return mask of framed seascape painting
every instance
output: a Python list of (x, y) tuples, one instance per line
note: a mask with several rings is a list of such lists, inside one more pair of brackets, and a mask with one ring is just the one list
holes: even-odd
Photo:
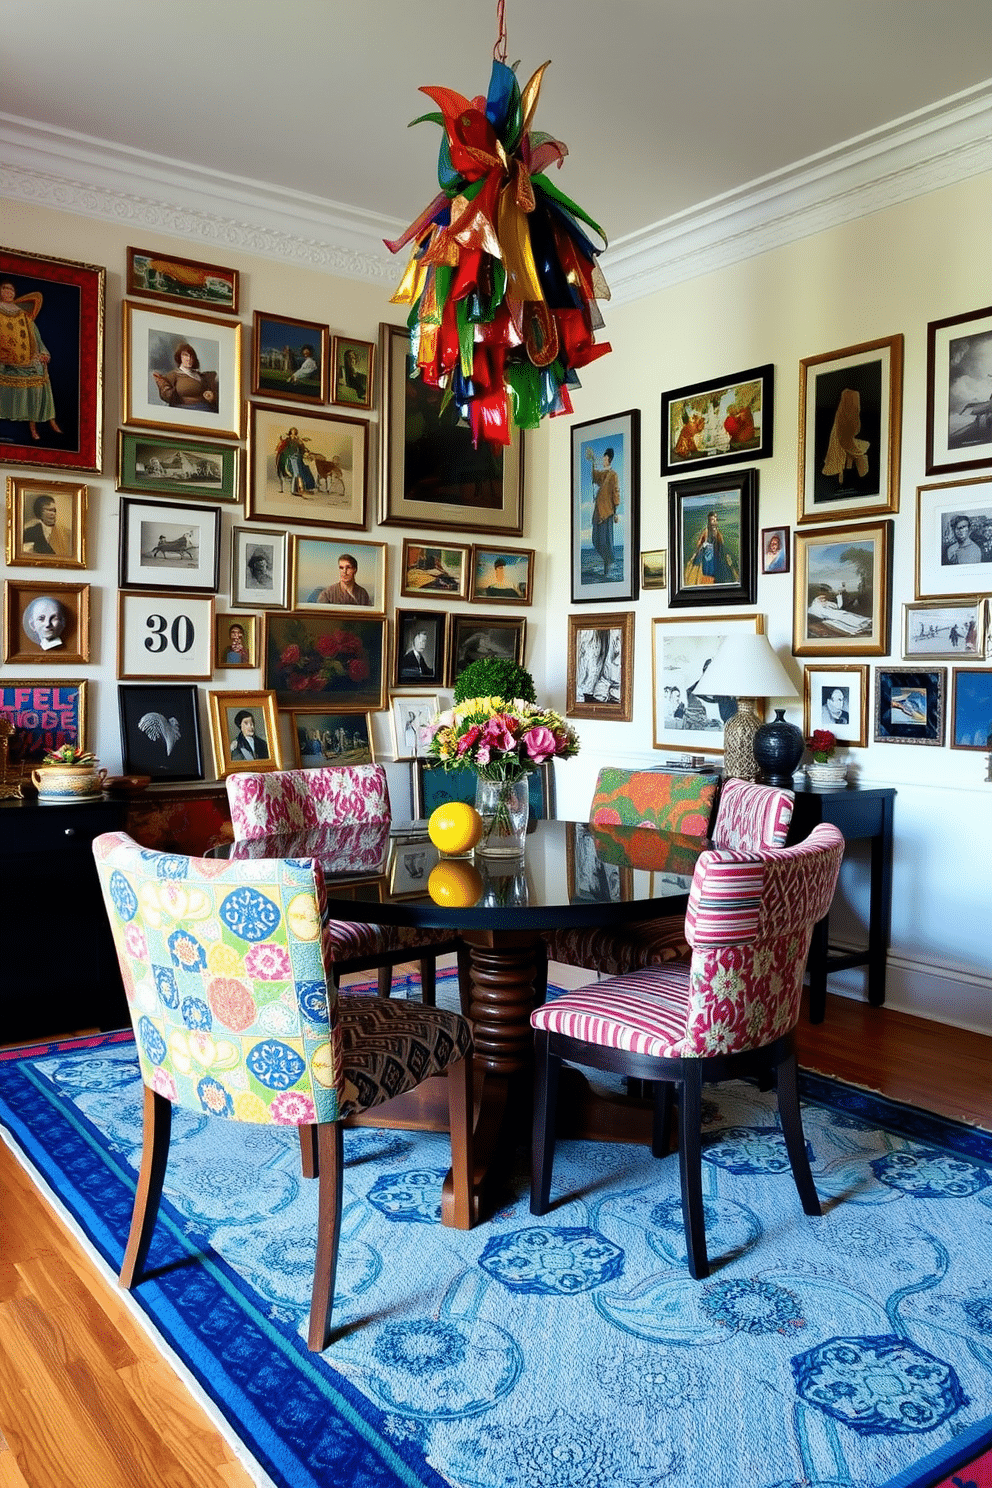
[(90, 585), (13, 580), (7, 579), (4, 586), (4, 661), (15, 664), (77, 664), (90, 662)]
[(989, 388), (992, 377), (992, 306), (928, 324), (926, 474), (965, 471), (992, 465), (992, 395)]
[(290, 585), (289, 534), (272, 530), (234, 526), (232, 534), (231, 601), (234, 607), (254, 609), (288, 609)]
[(0, 384), (0, 463), (99, 473), (102, 463), (103, 363), (106, 270), (102, 267), (0, 248), (0, 321), (4, 346)]
[(239, 276), (236, 270), (128, 246), (125, 293), (213, 310), (218, 313), (237, 314), (239, 306)]
[(337, 404), (363, 409), (372, 409), (374, 357), (375, 349), (373, 343), (334, 335), (331, 362), (332, 376), (331, 401)]
[(402, 553), (401, 595), (409, 597), (440, 597), (465, 599), (467, 595), (469, 555), (468, 547), (431, 545), (404, 538)]
[(474, 545), (472, 550), (470, 598), (472, 602), (521, 605), (532, 604), (535, 550), (512, 549)]
[(804, 668), (804, 733), (807, 738), (816, 730), (829, 730), (838, 742), (853, 747), (867, 747), (867, 737), (869, 670), (865, 664), (826, 664), (822, 666), (808, 665)]
[(607, 602), (637, 599), (639, 568), (640, 412), (635, 409), (607, 418), (571, 425), (571, 536), (572, 602)]
[(296, 402), (318, 404), (327, 403), (329, 355), (329, 332), (327, 327), (315, 323), (255, 311), (253, 315), (251, 391), (253, 395), (263, 395)]
[(903, 350), (903, 336), (897, 335), (801, 360), (800, 367), (799, 462), (799, 523), (822, 522), (898, 511)]
[(891, 548), (893, 522), (887, 521), (868, 525), (795, 532), (794, 621), (793, 653), (797, 655), (886, 655), (889, 650)]
[(760, 366), (662, 393), (661, 414), (662, 444), (661, 475), (684, 474), (737, 461), (767, 458), (773, 454), (774, 364)]
[(118, 591), (118, 677), (122, 679), (209, 680), (213, 669), (214, 598), (207, 596)]
[(310, 711), (320, 704), (339, 712), (377, 712), (386, 707), (386, 659), (387, 625), (386, 619), (363, 619), (307, 611), (266, 615), (265, 624), (263, 685), (275, 693), (277, 707), (294, 711)]
[(992, 669), (956, 668), (952, 673), (952, 714), (950, 747), (954, 749), (975, 750), (984, 753), (992, 752)]
[(383, 613), (386, 588), (386, 544), (321, 537), (293, 536), (293, 589), (292, 608), (297, 609), (352, 609), (360, 607), (372, 613)]
[(292, 716), (293, 738), (295, 761), (298, 768), (316, 768), (328, 765), (351, 765), (375, 763), (370, 714), (317, 712), (295, 712)]
[(217, 613), (214, 622), (214, 653), (213, 664), (215, 670), (253, 668), (258, 666), (259, 617), (255, 615)]
[(875, 667), (875, 717), (874, 742), (942, 746), (944, 742), (946, 668), (919, 671)]
[(364, 420), (255, 403), (250, 406), (248, 512), (251, 519), (360, 529), (365, 527), (368, 454), (368, 424)]
[(523, 665), (524, 661), (526, 629), (526, 619), (500, 619), (455, 614), (450, 617), (451, 629), (448, 666), (448, 685), (453, 685), (461, 671), (473, 661), (488, 658), (506, 658)]
[(972, 594), (992, 592), (992, 480), (992, 476), (919, 487), (917, 493), (917, 537), (916, 598), (965, 598)]
[(395, 687), (425, 686), (439, 686), (443, 684), (447, 651), (447, 613), (442, 611), (414, 611), (397, 609), (395, 616), (394, 664), (391, 685)]
[(198, 688), (194, 685), (151, 684), (119, 684), (118, 693), (124, 773), (150, 775), (153, 781), (181, 781), (202, 780), (204, 775), (198, 707)]
[(720, 604), (754, 604), (757, 585), (757, 472), (749, 469), (669, 482), (669, 551), (672, 556), (668, 602), (671, 607), (707, 607)]
[(714, 660), (724, 636), (735, 633), (763, 634), (764, 616), (735, 614), (691, 619), (655, 618), (652, 623), (652, 674), (654, 731), (653, 748), (671, 748), (708, 754), (722, 753), (724, 723), (737, 712), (736, 699), (712, 695), (706, 692), (705, 673)]
[(981, 659), (985, 656), (987, 600), (976, 596), (963, 601), (932, 602), (903, 605), (903, 656), (907, 659), (953, 660), (959, 658)]
[(153, 589), (172, 588), (204, 593), (215, 593), (219, 586), (220, 509), (215, 507), (173, 506), (168, 503), (122, 497), (120, 503), (119, 585), (123, 589)]
[(432, 720), (439, 711), (439, 697), (435, 694), (407, 695), (391, 698), (390, 716), (395, 760), (409, 760), (426, 758), (429, 729)]
[(55, 684), (32, 679), (21, 679), (0, 684), (0, 715), (11, 723), (14, 731), (9, 740), (9, 764), (22, 767), (40, 764), (45, 754), (68, 744), (81, 749), (86, 748), (87, 696), (87, 681), (60, 679)]
[(241, 323), (125, 301), (123, 305), (123, 422), (141, 427), (164, 427), (177, 431), (240, 439), (242, 427), (241, 368)]
[(282, 769), (282, 757), (275, 703), (272, 693), (264, 691), (211, 691), (208, 696), (213, 754), (217, 776), (222, 779), (233, 773), (252, 771), (263, 772)]
[(607, 718), (617, 721), (630, 721), (632, 717), (634, 614), (629, 611), (613, 614), (569, 614), (566, 715), (571, 717)]
[(242, 501), (241, 464), (240, 446), (215, 444), (190, 438), (155, 435), (120, 429), (118, 433), (116, 489), (120, 491), (157, 496), (171, 500), (215, 501), (233, 504)]
[(381, 324), (379, 349), (383, 386), (383, 402), (380, 419), (381, 523), (453, 532), (470, 530), (497, 535), (519, 536), (523, 529), (523, 439), (516, 428), (507, 450), (482, 439), (474, 447), (470, 428), (460, 422), (454, 403), (446, 403), (443, 390), (427, 385), (420, 376), (410, 377), (409, 334), (404, 327)]
[(7, 498), (6, 556), (8, 565), (71, 569), (86, 567), (86, 527), (88, 487), (72, 483), (8, 476), (6, 484)]

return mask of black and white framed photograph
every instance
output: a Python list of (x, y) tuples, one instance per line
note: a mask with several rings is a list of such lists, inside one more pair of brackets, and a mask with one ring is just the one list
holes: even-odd
[(768, 364), (664, 392), (661, 407), (662, 450), (661, 475), (685, 474), (746, 459), (750, 461), (769, 457), (773, 454), (774, 364)]
[(218, 507), (180, 506), (122, 496), (120, 503), (120, 561), (119, 584), (122, 589), (180, 589), (192, 592), (215, 593), (219, 586), (219, 569), (221, 514)]
[(179, 436), (170, 436), (119, 429), (118, 433), (116, 486), (118, 491), (149, 495), (168, 500), (214, 501), (240, 505), (243, 499), (240, 446), (223, 444)]
[(672, 748), (699, 753), (723, 753), (723, 724), (738, 711), (736, 698), (710, 694), (706, 685), (706, 674), (726, 635), (738, 633), (763, 634), (764, 618), (761, 614), (716, 616), (688, 618), (655, 618), (652, 622), (652, 666), (654, 733), (654, 748)]
[(804, 734), (808, 739), (816, 730), (826, 730), (833, 734), (838, 743), (853, 747), (867, 747), (869, 670), (868, 665), (828, 663), (823, 665), (807, 665), (804, 669)]
[(928, 323), (926, 474), (968, 470), (992, 464), (992, 305), (981, 309)]
[(234, 526), (232, 533), (231, 601), (234, 607), (256, 609), (287, 609), (289, 605), (289, 538), (287, 533), (264, 529)]
[(992, 476), (917, 487), (917, 539), (916, 598), (966, 598), (970, 595), (992, 592), (992, 480)]
[(283, 768), (275, 698), (271, 691), (211, 691), (208, 695), (212, 742), (216, 775), (222, 779), (233, 773), (249, 771), (265, 772)]
[(633, 409), (608, 417), (571, 425), (571, 532), (572, 602), (611, 602), (637, 599), (639, 578), (640, 411)]
[(532, 604), (535, 550), (485, 546), (477, 544), (472, 548), (470, 598), (473, 603), (527, 605)]
[(149, 775), (153, 781), (183, 781), (202, 780), (204, 776), (198, 708), (198, 690), (196, 685), (123, 683), (118, 686), (123, 768), (125, 774)]
[(180, 310), (174, 311), (127, 301), (123, 305), (123, 423), (141, 427), (163, 427), (183, 432), (238, 439), (242, 435), (241, 324)]
[(874, 742), (943, 746), (945, 731), (945, 697), (947, 668), (916, 670), (883, 667), (875, 667)]
[(628, 611), (611, 614), (569, 614), (568, 619), (568, 657), (566, 715), (570, 717), (606, 718), (618, 721), (630, 721), (632, 717), (634, 614)]
[(924, 602), (903, 605), (903, 655), (905, 659), (950, 660), (972, 660), (984, 658), (986, 649), (986, 623), (987, 601), (978, 595), (961, 601)]
[(472, 662), (486, 658), (510, 659), (524, 665), (526, 629), (526, 619), (501, 619), (464, 614), (455, 614), (450, 617), (451, 632), (449, 644), (448, 683), (453, 685), (461, 671)]
[(122, 679), (209, 680), (212, 674), (214, 609), (214, 597), (165, 593), (119, 591), (118, 597), (118, 677)]
[(440, 859), (440, 851), (426, 835), (422, 837), (405, 837), (394, 840), (389, 870), (390, 898), (421, 898), (427, 894), (427, 885), (432, 871)]
[(673, 608), (755, 603), (757, 583), (757, 470), (748, 469), (717, 472), (708, 476), (668, 482), (670, 575), (669, 605)]
[(802, 359), (800, 366), (799, 459), (798, 521), (802, 523), (824, 522), (898, 511), (902, 392), (903, 338), (901, 334)]
[(987, 753), (992, 752), (992, 669), (955, 668), (952, 674), (952, 715), (950, 745), (952, 749), (972, 750)]
[(331, 765), (357, 765), (375, 762), (374, 746), (369, 713), (294, 712), (291, 719), (296, 767), (307, 769)]
[(397, 609), (395, 616), (394, 635), (395, 639), (392, 687), (443, 686), (447, 651), (448, 616), (446, 612)]
[(390, 716), (395, 760), (409, 760), (426, 758), (430, 734), (430, 723), (439, 711), (440, 704), (438, 694), (417, 694), (390, 697)]
[(298, 536), (292, 538), (293, 559), (292, 608), (344, 610), (360, 607), (372, 613), (383, 613), (386, 590), (386, 544), (338, 538)]

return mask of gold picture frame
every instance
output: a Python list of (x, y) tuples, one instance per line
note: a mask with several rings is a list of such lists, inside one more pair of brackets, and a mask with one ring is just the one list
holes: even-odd
[(804, 735), (808, 738), (818, 729), (832, 731), (838, 743), (847, 747), (867, 748), (868, 735), (869, 667), (864, 664), (845, 664), (826, 662), (821, 665), (805, 665), (803, 683)]
[(884, 656), (889, 653), (891, 598), (890, 588), (893, 523), (887, 520), (873, 524), (799, 530), (794, 533), (794, 655), (854, 656)]
[(212, 747), (216, 772), (219, 779), (246, 771), (269, 772), (283, 768), (278, 716), (274, 691), (266, 690), (250, 691), (212, 691), (208, 693)]
[(8, 565), (45, 568), (86, 569), (86, 524), (89, 487), (85, 484), (8, 476), (6, 484), (6, 557)]
[(632, 720), (634, 612), (628, 611), (611, 614), (568, 614), (568, 659), (566, 705), (566, 717), (600, 718), (626, 722)]
[[(123, 301), (123, 423), (142, 428), (168, 428), (177, 432), (240, 439), (242, 435), (242, 328), (241, 323), (129, 301)], [(184, 358), (184, 348), (192, 349), (192, 359)], [(189, 373), (188, 381), (183, 381), (183, 370)]]
[(24, 581), (8, 579), (5, 583), (4, 660), (9, 663), (54, 665), (86, 663), (90, 661), (90, 585)]
[(798, 523), (813, 523), (898, 512), (903, 358), (903, 336), (899, 334), (807, 358), (800, 361), (799, 461), (798, 466)]
[(736, 713), (736, 699), (714, 699), (699, 693), (699, 685), (726, 635), (734, 632), (764, 634), (763, 614), (657, 617), (652, 620), (652, 682), (653, 748), (719, 755), (724, 749), (723, 728), (726, 719)]

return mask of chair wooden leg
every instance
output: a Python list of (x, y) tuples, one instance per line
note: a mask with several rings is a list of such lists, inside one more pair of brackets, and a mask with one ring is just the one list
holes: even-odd
[(421, 984), (421, 1000), (423, 1005), (436, 1007), (436, 958), (431, 956), (422, 958), (419, 963)]
[(378, 969), (378, 997), (387, 998), (391, 997), (393, 969), (389, 964), (384, 966), (380, 965)]
[(474, 1111), (473, 1062), (471, 1053), (447, 1069), (450, 1136), (454, 1206), (450, 1223), (456, 1228), (469, 1230), (478, 1217), (473, 1197), (474, 1179), (473, 1130)]
[(683, 1073), (680, 1085), (679, 1138), (680, 1178), (683, 1215), (689, 1273), (695, 1279), (704, 1279), (709, 1273), (705, 1234), (705, 1225), (702, 1192), (701, 1143), (702, 1071), (698, 1060), (683, 1060)]
[(534, 1104), (532, 1135), (532, 1172), (530, 1212), (536, 1215), (544, 1215), (550, 1207), (550, 1190), (553, 1170), (558, 1079), (561, 1066), (561, 1058), (552, 1052), (550, 1037), (546, 1032), (538, 1031), (535, 1037), (536, 1046)]
[(321, 1123), (316, 1128), (319, 1169), (317, 1243), (308, 1334), (308, 1349), (319, 1352), (328, 1346), (336, 1269), (341, 1227), (343, 1190), (343, 1126), (339, 1123)]
[(312, 1179), (317, 1177), (319, 1173), (319, 1161), (316, 1124), (302, 1125), (298, 1128), (301, 1153), (301, 1176), (307, 1179)]
[(811, 1172), (802, 1124), (798, 1087), (798, 1068), (794, 1050), (778, 1067), (777, 1076), (779, 1116), (794, 1179), (804, 1212), (811, 1216), (821, 1216), (822, 1210)]
[(653, 1157), (660, 1158), (666, 1156), (669, 1149), (672, 1123), (674, 1086), (671, 1081), (655, 1081), (653, 1093), (652, 1151)]
[(121, 1286), (129, 1290), (140, 1280), (155, 1225), (167, 1163), (171, 1133), (172, 1103), (164, 1096), (145, 1086), (143, 1109), (143, 1140), (141, 1160), (130, 1229), (119, 1277)]

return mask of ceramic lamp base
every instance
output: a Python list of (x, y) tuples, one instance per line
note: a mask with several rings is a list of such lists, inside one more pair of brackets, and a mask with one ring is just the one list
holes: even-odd
[(755, 700), (747, 698), (737, 698), (737, 714), (726, 721), (724, 728), (724, 758), (723, 773), (726, 778), (737, 778), (754, 782), (759, 775), (754, 753), (754, 737), (761, 723), (756, 710)]
[(763, 781), (768, 784), (788, 788), (793, 785), (793, 775), (804, 752), (805, 744), (803, 734), (799, 728), (785, 721), (783, 709), (776, 709), (774, 721), (759, 726), (754, 737), (754, 754)]

